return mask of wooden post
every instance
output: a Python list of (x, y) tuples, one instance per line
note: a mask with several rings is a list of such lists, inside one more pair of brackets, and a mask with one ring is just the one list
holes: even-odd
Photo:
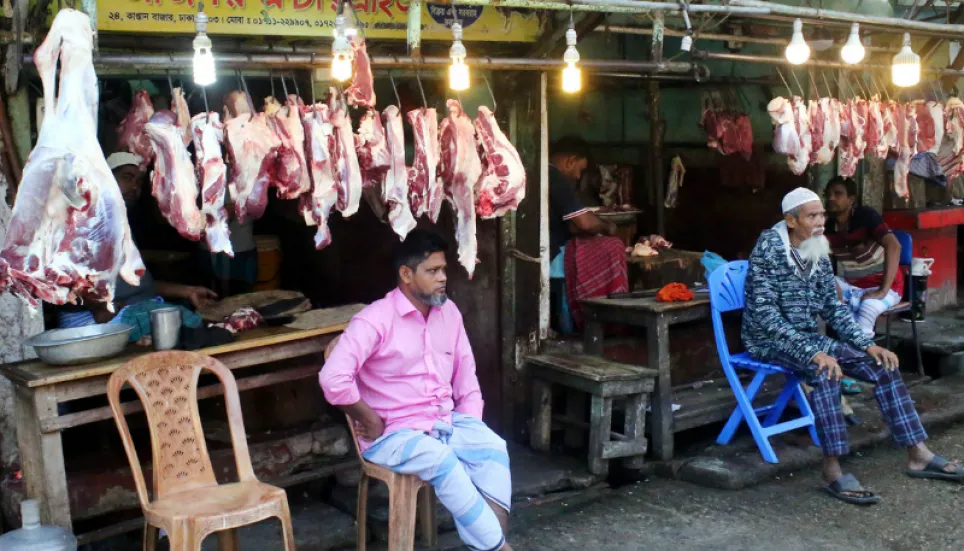
[(540, 261), (539, 324), (539, 335), (540, 341), (547, 340), (550, 314), (550, 268), (549, 247), (550, 243), (549, 234), (549, 160), (548, 104), (548, 75), (543, 71), (540, 75), (540, 191), (539, 196), (540, 206), (539, 223)]
[[(516, 260), (509, 252), (517, 247), (517, 224), (516, 214), (513, 210), (499, 219), (501, 271), (500, 284), (501, 318), (500, 322), (502, 362), (502, 390), (501, 419), (502, 435), (507, 438), (514, 438), (516, 431), (514, 413), (519, 393), (516, 389), (519, 381), (516, 362), (516, 337), (517, 333), (516, 314)], [(518, 149), (518, 121), (519, 113), (517, 100), (510, 104), (509, 121), (509, 139)]]
[(672, 401), (673, 397), (670, 372), (670, 358), (668, 334), (668, 321), (663, 315), (654, 322), (646, 325), (649, 368), (659, 370), (652, 398), (652, 425), (651, 429), (653, 454), (657, 459), (664, 460), (672, 459), (674, 444), (674, 421), (672, 407)]
[[(648, 83), (650, 106), (650, 140), (651, 144), (649, 158), (652, 185), (655, 187), (657, 234), (665, 235), (665, 227), (663, 165), (662, 123), (660, 113), (660, 93), (658, 81), (652, 80)], [(653, 30), (650, 55), (651, 61), (659, 63), (663, 62), (663, 45), (664, 15), (663, 11), (657, 11), (653, 16)]]

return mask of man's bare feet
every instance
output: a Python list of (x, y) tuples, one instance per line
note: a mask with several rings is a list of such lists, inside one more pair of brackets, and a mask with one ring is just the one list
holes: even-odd
[[(908, 456), (908, 470), (924, 470), (934, 458), (935, 455), (923, 442), (914, 446), (907, 448)], [(953, 472), (954, 468), (953, 465), (949, 465), (944, 468), (949, 472)]]

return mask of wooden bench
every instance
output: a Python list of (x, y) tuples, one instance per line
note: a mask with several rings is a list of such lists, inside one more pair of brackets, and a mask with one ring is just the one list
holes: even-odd
[[(627, 467), (641, 469), (647, 448), (645, 433), (646, 408), (658, 373), (651, 369), (608, 361), (598, 356), (565, 354), (546, 354), (526, 358), (532, 379), (534, 416), (530, 433), (530, 443), (533, 450), (549, 452), (552, 426), (553, 421), (566, 427), (565, 444), (574, 447), (582, 445), (585, 431), (589, 431), (589, 471), (596, 475), (607, 475), (610, 459), (626, 458)], [(553, 384), (567, 388), (565, 416), (552, 416)], [(614, 400), (625, 400), (625, 420), (623, 433), (612, 432), (612, 412)], [(584, 420), (586, 393), (591, 399), (589, 423)]]

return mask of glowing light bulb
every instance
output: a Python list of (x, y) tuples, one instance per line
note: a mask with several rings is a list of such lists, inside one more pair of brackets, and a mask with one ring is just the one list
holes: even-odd
[(193, 42), (194, 53), (193, 62), (193, 78), (196, 84), (203, 86), (211, 85), (216, 82), (216, 75), (215, 62), (212, 51), (212, 42), (206, 33), (208, 19), (207, 15), (203, 12), (203, 4), (201, 4), (195, 20), (196, 24), (197, 35)]
[(336, 81), (343, 82), (348, 80), (352, 77), (353, 53), (348, 38), (345, 26), (345, 15), (337, 15), (335, 21), (334, 40), (332, 44), (332, 56), (331, 75)]
[(566, 33), (566, 38), (567, 48), (564, 54), (563, 61), (568, 65), (563, 69), (562, 76), (562, 88), (565, 93), (574, 93), (581, 90), (581, 71), (575, 64), (580, 60), (580, 56), (576, 48), (577, 40), (576, 30), (571, 26)]
[(858, 63), (864, 59), (866, 51), (861, 41), (859, 34), (859, 23), (854, 23), (851, 28), (850, 34), (847, 41), (840, 51), (841, 58), (845, 63), (853, 65)]
[(892, 80), (893, 84), (899, 87), (909, 87), (920, 83), (921, 71), (920, 57), (912, 51), (911, 44), (911, 39), (909, 33), (905, 33), (903, 39), (903, 48), (893, 57), (892, 72)]
[(468, 66), (464, 63), (467, 53), (465, 48), (461, 41), (462, 37), (462, 27), (457, 21), (452, 25), (453, 37), (453, 43), (450, 49), (450, 57), (452, 60), (452, 64), (449, 68), (449, 88), (455, 91), (463, 91), (469, 88), (470, 82)]
[(793, 24), (793, 34), (790, 42), (787, 46), (785, 52), (785, 56), (789, 63), (795, 65), (799, 65), (805, 63), (809, 59), (811, 51), (804, 38), (802, 32), (802, 20), (796, 19)]

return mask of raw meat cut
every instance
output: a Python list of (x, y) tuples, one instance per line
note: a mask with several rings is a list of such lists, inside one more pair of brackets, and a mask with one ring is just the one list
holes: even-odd
[(144, 127), (154, 114), (154, 109), (147, 91), (140, 88), (135, 94), (133, 104), (127, 116), (123, 119), (118, 128), (118, 148), (142, 157), (141, 170), (145, 169), (152, 158), (153, 152), (150, 141), (143, 131)]
[(896, 122), (899, 148), (897, 160), (894, 169), (894, 178), (895, 190), (899, 196), (905, 199), (909, 199), (909, 189), (907, 180), (910, 167), (910, 161), (917, 152), (918, 131), (917, 120), (917, 109), (911, 104), (900, 105), (895, 103), (894, 113)]
[(339, 198), (329, 152), (330, 146), (334, 141), (333, 128), (330, 122), (328, 105), (320, 103), (303, 108), (303, 117), (306, 139), (306, 153), (312, 185), (311, 193), (300, 197), (300, 209), (308, 225), (318, 227), (314, 240), (316, 249), (322, 249), (331, 243), (331, 235), (328, 223), (331, 211)]
[(181, 130), (177, 127), (177, 118), (173, 111), (158, 111), (144, 127), (144, 132), (150, 140), (156, 156), (154, 167), (151, 175), (153, 195), (157, 200), (160, 211), (172, 226), (184, 237), (195, 241), (199, 239), (204, 228), (204, 221), (197, 206), (198, 185), (190, 155), (183, 143)]
[(456, 232), (459, 262), (467, 271), (469, 279), (472, 279), (477, 260), (476, 218), (475, 205), (475, 186), (482, 174), (482, 166), (475, 139), (475, 129), (472, 119), (465, 114), (458, 100), (449, 99), (446, 103), (450, 115), (442, 121), (439, 132), (441, 154), (439, 164), (438, 177), (444, 189), (445, 197), (455, 211), (457, 223)]
[(235, 334), (257, 328), (264, 322), (264, 318), (254, 307), (242, 307), (225, 318), (222, 322), (218, 323), (210, 324), (210, 327), (217, 327), (225, 329), (233, 334)]
[(945, 120), (945, 137), (952, 141), (953, 145), (951, 151), (956, 156), (964, 147), (964, 102), (957, 98), (951, 98), (947, 101), (945, 109), (946, 113)]
[(193, 139), (191, 128), (191, 117), (183, 91), (180, 87), (172, 88), (172, 111), (175, 113), (177, 120), (176, 126), (181, 133), (185, 147), (189, 145)]
[(384, 128), (380, 117), (377, 111), (369, 110), (362, 117), (359, 123), (358, 132), (355, 136), (356, 151), (362, 176), (363, 187), (379, 187), (391, 165), (391, 153), (388, 148)]
[(267, 116), (268, 127), (277, 137), (280, 143), (269, 155), (275, 161), (271, 173), (271, 185), (277, 188), (277, 196), (282, 199), (295, 199), (310, 191), (311, 185), (304, 151), (305, 137), (304, 125), (301, 119), (301, 102), (297, 96), (289, 95), (286, 104)]
[(224, 126), (216, 112), (197, 114), (191, 121), (191, 132), (193, 139), (196, 162), (196, 171), (201, 184), (202, 207), (201, 211), (205, 224), (205, 237), (209, 250), (213, 253), (224, 253), (233, 258), (233, 248), (231, 244), (228, 223), (228, 214), (224, 205), (227, 185), (226, 179), (227, 169), (222, 156), (221, 145), (224, 139)]
[(389, 224), (398, 236), (403, 239), (417, 226), (409, 201), (408, 178), (408, 169), (405, 164), (405, 154), (403, 120), (399, 110), (395, 105), (390, 105), (384, 110), (383, 115), (387, 146), (390, 153), (391, 163), (382, 183), (382, 202), (387, 205)]
[(943, 106), (934, 101), (918, 101), (913, 104), (916, 111), (918, 127), (918, 141), (917, 148), (919, 152), (924, 152), (937, 153), (944, 136), (944, 111)]
[(485, 106), (479, 106), (478, 113), (475, 123), (477, 138), (483, 152), (482, 162), (483, 174), (476, 187), (476, 213), (484, 219), (489, 219), (501, 216), (507, 212), (516, 210), (525, 196), (526, 186), (526, 173), (518, 152), (500, 129), (493, 113)]
[(881, 159), (885, 158), (888, 146), (886, 144), (884, 134), (884, 124), (880, 101), (876, 97), (868, 102), (868, 113), (865, 130), (866, 152)]
[(899, 146), (897, 131), (897, 125), (895, 117), (896, 113), (896, 102), (889, 101), (880, 105), (882, 119), (883, 121), (883, 140), (881, 144), (878, 148), (878, 156), (884, 159), (890, 151), (896, 152)]
[(236, 219), (241, 223), (248, 219), (259, 219), (263, 214), (267, 205), (267, 193), (276, 159), (272, 152), (281, 145), (281, 139), (268, 127), (267, 116), (263, 113), (251, 113), (245, 100), (225, 109), (236, 114), (225, 122), (225, 138), (231, 169), (228, 189), (235, 206)]
[(809, 103), (812, 132), (812, 148), (810, 160), (810, 164), (827, 164), (832, 160), (840, 139), (839, 101), (829, 98), (823, 98)]
[(348, 218), (357, 212), (362, 194), (362, 177), (355, 146), (351, 120), (344, 101), (335, 89), (331, 89), (330, 103), (329, 107), (334, 140), (329, 142), (329, 155), (331, 159), (338, 197), (337, 206), (343, 217)]
[[(138, 285), (145, 269), (139, 253), (132, 240), (122, 196), (97, 140), (96, 125), (98, 87), (92, 60), (93, 36), (88, 15), (72, 9), (62, 9), (57, 14), (42, 44), (35, 50), (34, 59), (43, 87), (45, 115), (41, 123), (37, 142), (26, 163), (0, 257), (0, 293), (8, 289), (36, 306), (38, 299), (55, 304), (74, 303), (81, 299), (103, 301), (112, 312), (115, 283), (118, 274), (131, 285)], [(58, 59), (60, 63), (60, 81), (55, 83)]]
[(353, 51), (353, 77), (352, 84), (344, 92), (347, 101), (350, 106), (369, 109), (373, 109), (376, 102), (371, 66), (364, 37), (357, 35), (352, 38), (351, 44)]
[(800, 147), (800, 138), (795, 127), (793, 109), (791, 101), (780, 96), (770, 101), (768, 105), (768, 112), (774, 124), (773, 147), (774, 151), (791, 157), (798, 154)]
[(800, 175), (804, 173), (809, 163), (812, 146), (811, 125), (808, 107), (800, 97), (794, 96), (792, 100), (793, 120), (794, 128), (799, 139), (799, 148), (795, 154), (788, 156), (788, 164), (793, 174)]
[(712, 109), (706, 109), (703, 113), (700, 126), (704, 128), (707, 135), (707, 146), (725, 155), (740, 152), (748, 159), (752, 153), (752, 127), (750, 119), (746, 114), (727, 111), (720, 111)]
[(682, 187), (685, 174), (685, 168), (679, 155), (672, 158), (667, 195), (664, 204), (664, 208), (676, 208), (678, 204), (678, 197), (679, 191)]
[(413, 164), (408, 171), (409, 202), (415, 218), (427, 213), (432, 221), (436, 221), (441, 208), (444, 190), (438, 185), (437, 172), (440, 153), (439, 149), (437, 112), (434, 108), (417, 108), (406, 114), (412, 127), (415, 144), (414, 148), (415, 154)]
[(867, 145), (863, 137), (866, 124), (867, 105), (865, 100), (859, 99), (853, 99), (844, 104), (841, 113), (841, 138), (838, 150), (838, 175), (849, 178), (855, 174), (857, 165), (862, 157)]

